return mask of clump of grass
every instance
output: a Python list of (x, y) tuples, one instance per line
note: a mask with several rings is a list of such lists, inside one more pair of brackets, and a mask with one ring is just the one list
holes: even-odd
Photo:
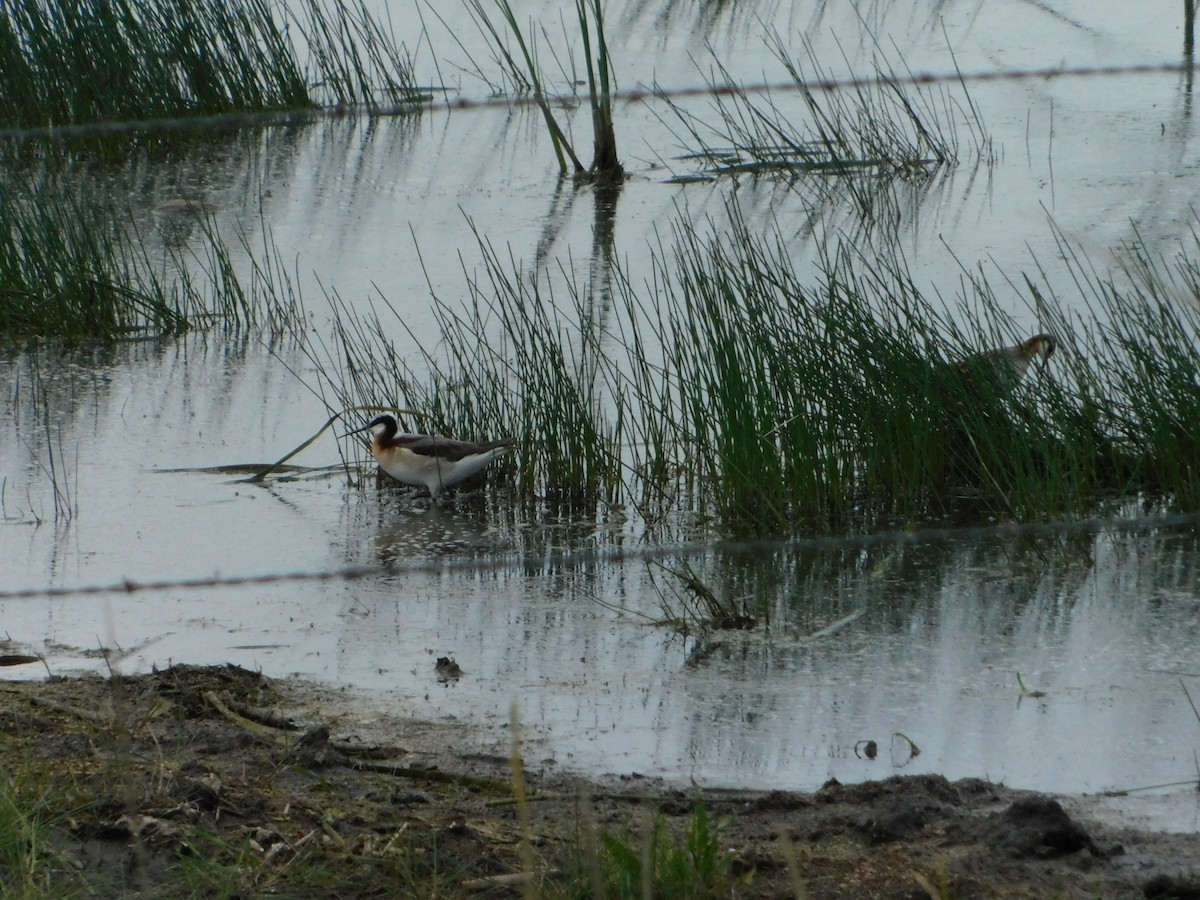
[(326, 102), (350, 104), (377, 102), (381, 97), (395, 103), (417, 99), (409, 56), (371, 16), (361, 2), (306, 0), (294, 15), (309, 53), (309, 68), (303, 62), (273, 4), (262, 0), (167, 0), (149, 5), (128, 0), (81, 3), (76, 0), (15, 0), (0, 13), (0, 68), (5, 72), (6, 88), (0, 95), (0, 122), (11, 127), (35, 127), (236, 112), (315, 108), (312, 83), (320, 84), (319, 95)]
[(385, 317), (364, 326), (342, 322), (334, 388), (344, 406), (401, 403), (430, 411), (431, 424), (452, 434), (519, 433), (515, 489), (524, 497), (567, 495), (586, 504), (632, 502), (651, 520), (679, 512), (713, 514), (726, 532), (767, 534), (866, 530), (948, 517), (1030, 520), (1088, 514), (1137, 492), (1180, 510), (1196, 509), (1200, 496), (1193, 427), (1200, 360), (1195, 344), (1200, 314), (1173, 299), (1172, 277), (1191, 291), (1194, 255), (1183, 254), (1170, 271), (1131, 258), (1120, 277), (1073, 271), (1085, 310), (1069, 315), (1037, 277), (1009, 281), (1045, 330), (1059, 335), (1059, 353), (1018, 383), (970, 360), (974, 352), (1014, 345), (1033, 333), (1011, 316), (982, 270), (964, 270), (961, 294), (952, 304), (928, 295), (913, 282), (901, 255), (830, 239), (819, 245), (816, 277), (798, 271), (789, 242), (779, 231), (748, 226), (731, 202), (727, 224), (707, 230), (682, 219), (656, 250), (652, 276), (643, 290), (616, 271), (614, 306), (601, 328), (583, 288), (564, 272), (569, 303), (559, 306), (544, 272), (530, 279), (481, 240), (486, 276), (470, 280), (470, 296), (460, 309), (438, 303), (439, 349), (421, 352), (424, 373), (406, 365), (390, 342)]
[(662, 617), (657, 624), (671, 625), (685, 632), (695, 629), (741, 630), (754, 628), (758, 621), (744, 597), (727, 595), (720, 587), (714, 588), (703, 579), (687, 561), (682, 561), (673, 567), (652, 563), (650, 567), (659, 569), (673, 579), (665, 588), (658, 588)]
[(412, 366), (389, 335), (389, 321), (402, 321), (398, 312), (383, 299), (384, 317), (378, 310), (367, 319), (358, 318), (335, 296), (335, 333), (332, 346), (319, 354), (321, 369), (340, 408), (404, 406), (424, 411), (417, 430), (469, 439), (485, 436), (514, 435), (519, 441), (517, 457), (525, 461), (518, 469), (513, 489), (523, 497), (541, 496), (574, 507), (617, 502), (620, 483), (618, 429), (605, 413), (612, 409), (596, 350), (598, 335), (587, 326), (574, 338), (567, 331), (588, 318), (581, 307), (575, 306), (570, 326), (555, 304), (547, 280), (507, 278), (505, 267), (492, 247), (480, 238), (486, 273), (482, 279), (468, 278), (469, 301), (461, 310), (436, 301), (434, 312), (442, 336), (434, 349), (419, 348), (420, 368)]
[(501, 29), (494, 24), (481, 0), (466, 0), (467, 6), (483, 33), (490, 39), (497, 59), (501, 64), (509, 82), (519, 90), (530, 90), (543, 116), (561, 172), (568, 172), (568, 157), (575, 176), (611, 182), (623, 179), (624, 171), (617, 155), (612, 96), (614, 82), (608, 45), (604, 31), (603, 0), (576, 0), (575, 9), (582, 42), (592, 116), (594, 156), (591, 165), (585, 167), (568, 134), (557, 121), (546, 95), (545, 80), (538, 58), (536, 39), (525, 34), (508, 0), (494, 0), (499, 11), (519, 50), (519, 61), (510, 51)]
[(765, 41), (791, 81), (794, 89), (754, 96), (741, 87), (718, 60), (708, 78), (711, 89), (708, 115), (696, 113), (662, 95), (674, 122), (663, 120), (687, 152), (678, 159), (700, 164), (700, 173), (678, 172), (669, 180), (683, 182), (747, 175), (788, 181), (812, 210), (842, 206), (849, 198), (854, 215), (851, 230), (894, 229), (903, 221), (906, 196), (898, 188), (920, 191), (933, 185), (938, 174), (960, 163), (960, 134), (967, 138), (975, 166), (992, 159), (991, 145), (978, 111), (960, 81), (961, 98), (945, 83), (934, 87), (907, 84), (877, 44), (871, 75), (834, 90), (825, 88), (837, 80), (805, 40), (806, 61), (793, 59), (779, 34), (770, 34)]
[(1086, 286), (1088, 302), (1105, 317), (1105, 328), (1084, 330), (1079, 353), (1106, 363), (1092, 368), (1091, 394), (1085, 393), (1077, 415), (1093, 421), (1098, 435), (1095, 452), (1103, 457), (1103, 463), (1130, 483), (1151, 495), (1168, 499), (1171, 506), (1180, 511), (1200, 510), (1200, 377), (1200, 318), (1194, 300), (1200, 293), (1200, 236), (1193, 227), (1189, 240), (1170, 258), (1148, 256), (1139, 237), (1118, 250), (1120, 282), (1092, 277), (1087, 266), (1060, 238), (1059, 246), (1080, 283)]
[(227, 329), (258, 328), (273, 339), (299, 336), (308, 327), (304, 302), (297, 284), (265, 224), (258, 236), (239, 228), (236, 234), (239, 256), (247, 260), (245, 272), (239, 272), (231, 249), (211, 216), (197, 213), (196, 220), (201, 237), (190, 257), (172, 249), (167, 253), (168, 269), (178, 276), (178, 282), (185, 290), (181, 296), (191, 301), (183, 307), (191, 327)]
[(61, 847), (64, 824), (76, 806), (70, 786), (21, 765), (5, 767), (0, 773), (0, 893), (13, 898), (58, 896), (80, 886), (72, 868), (61, 860), (57, 848)]
[(619, 897), (648, 896), (667, 898), (714, 897), (730, 896), (747, 883), (748, 877), (738, 877), (732, 873), (734, 854), (720, 845), (721, 822), (712, 822), (702, 801), (695, 804), (684, 833), (677, 836), (671, 834), (663, 817), (647, 815), (646, 827), (643, 834), (622, 836), (606, 833), (599, 835), (601, 847), (600, 871), (605, 895)]
[(412, 59), (404, 45), (397, 42), (392, 32), (373, 16), (364, 0), (305, 0), (293, 15), (308, 46), (309, 67), (307, 73), (315, 99), (325, 106), (364, 106), (373, 111), (411, 110), (413, 104), (428, 99), (428, 94), (416, 86)]
[[(641, 317), (642, 345), (663, 348), (661, 372), (632, 367), (630, 408), (652, 408), (658, 416), (631, 416), (632, 445), (644, 444), (675, 460), (725, 520), (763, 531), (856, 529), (884, 522), (920, 520), (966, 510), (1018, 519), (1077, 513), (1130, 486), (1124, 472), (1111, 469), (1099, 443), (1113, 440), (1078, 405), (1081, 390), (1120, 406), (1124, 399), (1095, 390), (1097, 361), (1080, 359), (1064, 327), (1065, 348), (1050, 369), (1065, 377), (1031, 376), (1019, 385), (969, 376), (971, 367), (955, 364), (976, 350), (1011, 345), (1024, 337), (984, 279), (968, 283), (957, 309), (925, 296), (911, 280), (900, 256), (863, 255), (847, 241), (823, 244), (815, 284), (800, 278), (783, 235), (752, 231), (734, 210), (727, 231), (704, 238), (688, 224), (677, 226), (671, 251), (662, 253), (655, 275), (657, 318)], [(1064, 324), (1052, 301), (1037, 312), (1053, 325)], [(648, 423), (654, 438), (639, 442), (637, 429)], [(1099, 359), (1116, 357), (1110, 346)], [(1098, 324), (1084, 333), (1104, 334)]]
[(4, 200), (0, 205), (0, 334), (112, 339), (149, 326), (162, 333), (176, 333), (186, 328), (178, 293), (158, 278), (140, 243), (114, 223), (108, 211), (85, 199), (73, 197), (62, 185), (50, 180), (19, 194), (6, 185)]
[(6, 91), (2, 117), (7, 124), (32, 126), (160, 117), (188, 112), (207, 113), (311, 106), (304, 78), (283, 31), (276, 26), (268, 4), (255, 0), (227, 4), (214, 2), (135, 4), (121, 0), (91, 4), (21, 0), (8, 6), (0, 22), (6, 71), (12, 72), (21, 90)]
[(176, 335), (196, 326), (262, 326), (274, 332), (293, 331), (303, 328), (303, 305), (267, 236), (263, 235), (263, 255), (255, 257), (246, 234), (239, 237), (252, 261), (248, 276), (240, 276), (213, 222), (197, 214), (202, 233), (196, 253), (176, 248), (157, 249), (138, 231), (129, 215), (71, 190), (70, 172), (34, 176), (20, 189), (5, 183), (0, 210), (0, 334), (15, 337), (55, 337), (75, 341), (90, 340), (109, 341), (136, 336)]

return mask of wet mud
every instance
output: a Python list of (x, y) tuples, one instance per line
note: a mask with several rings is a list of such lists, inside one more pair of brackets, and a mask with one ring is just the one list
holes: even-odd
[(595, 895), (596, 867), (611, 839), (635, 848), (660, 822), (671, 836), (694, 829), (700, 808), (719, 836), (718, 877), (723, 895), (745, 897), (1200, 897), (1200, 836), (1124, 830), (1070, 815), (1058, 799), (974, 779), (951, 782), (938, 776), (899, 777), (856, 785), (827, 784), (814, 793), (703, 791), (632, 776), (586, 781), (553, 772), (526, 758), (518, 788), (511, 756), (481, 744), (470, 727), (395, 719), (359, 729), (339, 693), (298, 681), (275, 681), (240, 667), (177, 667), (137, 677), (52, 679), (0, 684), (0, 737), (10, 798), (18, 809), (35, 794), (46, 825), (38, 834), (39, 884), (100, 897), (129, 896), (506, 896), (523, 895), (531, 879), (538, 897)]

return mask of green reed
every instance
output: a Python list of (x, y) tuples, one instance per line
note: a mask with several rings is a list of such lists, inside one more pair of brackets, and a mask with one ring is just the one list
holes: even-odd
[(728, 823), (712, 820), (702, 800), (697, 800), (689, 816), (674, 833), (663, 815), (647, 811), (640, 832), (615, 833), (603, 832), (580, 841), (581, 847), (588, 855), (580, 869), (579, 885), (590, 890), (589, 896), (685, 898), (735, 896), (751, 882), (751, 874), (734, 874), (735, 853), (721, 845), (721, 830)]
[[(519, 435), (515, 489), (524, 497), (565, 496), (586, 503), (631, 502), (649, 522), (680, 512), (715, 516), (723, 529), (739, 533), (850, 531), (954, 517), (1030, 520), (1095, 513), (1135, 495), (1177, 510), (1196, 510), (1200, 494), (1196, 464), (1199, 313), (1181, 299), (1200, 288), (1200, 240), (1171, 261), (1150, 261), (1132, 251), (1114, 275), (1097, 274), (1069, 255), (1065, 264), (1082, 293), (1069, 304), (1051, 294), (1044, 271), (1008, 281), (1039, 327), (1018, 326), (982, 268), (963, 271), (960, 295), (950, 303), (920, 290), (895, 249), (867, 250), (843, 239), (820, 243), (815, 275), (796, 268), (788, 239), (777, 230), (745, 222), (732, 202), (726, 225), (702, 227), (681, 219), (655, 249), (652, 275), (642, 287), (616, 272), (612, 309), (605, 313), (568, 269), (557, 281), (502, 258), (481, 238), (485, 276), (469, 280), (470, 296), (460, 307), (436, 302), (440, 339), (409, 366), (391, 341), (388, 314), (359, 325), (343, 308), (332, 385), (343, 406), (398, 403), (428, 410), (431, 425), (456, 436)], [(976, 351), (1015, 345), (1039, 330), (1058, 334), (1059, 351), (1020, 381), (969, 358)]]
[(918, 189), (931, 183), (935, 176), (960, 162), (960, 134), (968, 139), (968, 161), (977, 165), (991, 160), (992, 148), (979, 112), (962, 83), (935, 87), (905, 84), (906, 67), (900, 75), (877, 43), (870, 75), (852, 86), (826, 91), (822, 86), (839, 80), (805, 41), (805, 60), (792, 59), (782, 37), (773, 33), (766, 38), (769, 49), (792, 83), (792, 89), (758, 95), (744, 91), (720, 61), (714, 61), (712, 74), (701, 73), (712, 87), (708, 110), (702, 114), (661, 96), (672, 116), (664, 122), (687, 152), (680, 159), (701, 164), (701, 174), (678, 172), (672, 180), (684, 182), (704, 178), (751, 175), (757, 177), (796, 180), (809, 203), (836, 205), (849, 198), (858, 215), (855, 227), (868, 228), (880, 223), (891, 224), (901, 216), (896, 187), (901, 183)]
[[(637, 429), (648, 417), (633, 418), (634, 446), (653, 445), (685, 473), (691, 495), (713, 504), (723, 520), (761, 531), (852, 529), (881, 522), (940, 516), (965, 509), (1019, 518), (1080, 511), (1081, 504), (1128, 486), (1103, 468), (1095, 451), (1099, 433), (1081, 417), (1068, 382), (1036, 373), (1020, 384), (954, 363), (975, 349), (1012, 345), (1022, 338), (984, 281), (972, 282), (957, 316), (916, 289), (899, 256), (876, 253), (865, 259), (847, 241), (824, 245), (815, 282), (799, 277), (781, 233), (755, 234), (734, 212), (728, 232), (703, 236), (687, 223), (675, 226), (671, 248), (658, 254), (653, 302), (659, 317), (630, 316), (634, 328), (650, 331), (638, 343), (665, 348), (658, 372), (630, 365), (631, 408), (654, 410), (653, 440), (637, 441)], [(976, 333), (962, 334), (955, 322), (971, 320)], [(1073, 370), (1076, 384), (1087, 384), (1087, 375)], [(1053, 373), (1069, 350), (1050, 362)]]
[[(0, 92), (0, 125), (14, 129), (140, 121), (196, 115), (366, 104), (371, 110), (405, 108), (418, 97), (407, 52), (369, 13), (362, 0), (306, 0), (289, 9), (261, 0), (135, 3), (130, 0), (19, 0), (0, 11), (0, 71), (5, 72), (5, 89)], [(190, 212), (201, 232), (194, 258), (186, 248), (162, 248), (140, 232), (128, 210), (91, 197), (75, 183), (79, 159), (128, 158), (130, 149), (151, 147), (149, 139), (90, 135), (61, 142), (38, 132), (0, 147), (13, 172), (0, 185), (0, 335), (112, 340), (134, 334), (172, 335), (192, 327), (260, 325), (276, 331), (300, 328), (300, 303), (266, 234), (261, 259), (250, 253), (250, 272), (240, 278), (213, 223), (199, 209)], [(211, 140), (212, 133), (187, 132), (187, 140)]]
[(345, 106), (362, 105), (373, 111), (408, 110), (415, 103), (428, 99), (428, 93), (416, 87), (413, 63), (407, 48), (397, 40), (390, 30), (374, 17), (363, 0), (304, 0), (291, 15), (298, 25), (308, 50), (309, 67), (307, 73), (316, 101), (327, 106)]
[[(265, 0), (159, 0), (149, 4), (132, 0), (15, 0), (0, 13), (0, 67), (5, 73), (5, 90), (0, 93), (0, 123), (14, 128), (164, 118), (192, 115), (311, 108), (321, 102), (346, 104), (411, 101), (417, 98), (409, 55), (368, 13), (364, 5), (332, 0), (305, 0), (292, 13), (293, 23), (281, 18), (278, 6)], [(294, 46), (288, 25), (296, 25), (306, 57)]]
[(959, 122), (964, 119), (976, 156), (986, 156), (991, 150), (979, 114), (963, 87), (963, 101), (944, 88), (939, 91), (919, 86), (905, 86), (889, 61), (879, 52), (874, 59), (872, 76), (845, 90), (823, 90), (820, 86), (838, 80), (805, 41), (807, 62), (792, 59), (781, 37), (776, 34), (768, 39), (769, 48), (792, 82), (801, 107), (783, 107), (772, 93), (757, 99), (738, 86), (724, 66), (716, 62), (711, 103), (712, 120), (703, 118), (665, 99), (682, 129), (682, 142), (695, 148), (689, 157), (702, 160), (713, 174), (813, 173), (833, 176), (860, 173), (890, 177), (929, 173), (941, 166), (959, 162)]
[(72, 197), (61, 185), (49, 180), (18, 194), (8, 185), (0, 209), (0, 333), (18, 335), (89, 337), (109, 339), (148, 327), (164, 333), (178, 332), (186, 327), (182, 296), (187, 293), (187, 286), (170, 286), (155, 272), (140, 243), (112, 221), (110, 213), (85, 199)]
[[(604, 30), (603, 0), (575, 0), (575, 10), (582, 44), (593, 126), (593, 160), (590, 166), (584, 165), (569, 136), (555, 117), (546, 89), (546, 79), (539, 61), (539, 49), (535, 34), (526, 34), (508, 0), (494, 0), (505, 28), (493, 22), (482, 0), (465, 0), (466, 5), (481, 31), (491, 42), (494, 57), (508, 82), (519, 92), (530, 91), (542, 114), (561, 172), (568, 172), (568, 160), (575, 176), (612, 182), (623, 178), (624, 170), (617, 156), (612, 97), (614, 85), (609, 49)], [(512, 54), (502, 32), (506, 29), (516, 43), (518, 55)], [(568, 80), (573, 86), (577, 80), (573, 73)], [(551, 48), (558, 42), (547, 40)]]
[(117, 0), (93, 3), (17, 0), (0, 19), (6, 69), (18, 73), (21, 91), (6, 91), (2, 119), (9, 124), (34, 126), (56, 123), (81, 123), (131, 118), (142, 119), (187, 113), (310, 106), (303, 74), (280, 29), (276, 28), (267, 3), (257, 0), (228, 4), (214, 2), (141, 4)]
[(0, 335), (16, 338), (57, 338), (108, 341), (131, 337), (175, 335), (195, 327), (262, 327), (275, 334), (303, 329), (303, 305), (267, 234), (262, 235), (261, 253), (247, 234), (238, 237), (250, 261), (249, 272), (237, 272), (229, 248), (212, 222), (198, 211), (193, 214), (200, 233), (196, 250), (164, 247), (142, 234), (130, 212), (88, 195), (69, 171), (61, 174), (29, 174), (27, 182), (6, 181), (0, 206)]
[(1078, 359), (1095, 361), (1082, 381), (1086, 388), (1077, 409), (1070, 410), (1094, 433), (1090, 448), (1110, 479), (1151, 496), (1164, 498), (1173, 509), (1190, 512), (1200, 507), (1200, 365), (1200, 317), (1194, 299), (1200, 295), (1200, 237), (1194, 225), (1189, 237), (1170, 257), (1149, 257), (1139, 236), (1118, 250), (1118, 279), (1087, 278), (1091, 269), (1059, 237), (1059, 247), (1080, 284), (1087, 285), (1087, 302), (1105, 318), (1106, 326), (1079, 331)]

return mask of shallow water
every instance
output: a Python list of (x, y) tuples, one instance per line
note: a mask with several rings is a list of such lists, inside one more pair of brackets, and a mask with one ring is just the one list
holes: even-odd
[[(1191, 777), (1197, 728), (1179, 679), (1195, 684), (1195, 648), (1200, 640), (1197, 536), (1193, 524), (1114, 532), (1069, 531), (1030, 538), (987, 529), (856, 541), (826, 540), (744, 546), (676, 542), (679, 553), (658, 558), (664, 543), (641, 540), (635, 521), (530, 523), (490, 501), (467, 496), (437, 509), (406, 491), (349, 488), (341, 472), (259, 487), (233, 482), (227, 474), (155, 470), (267, 460), (306, 437), (295, 424), (320, 419), (315, 401), (285, 409), (260, 399), (285, 392), (289, 377), (271, 358), (194, 341), (72, 369), (58, 389), (74, 405), (69, 430), (88, 451), (66, 461), (75, 516), (56, 525), (34, 492), (45, 480), (35, 471), (6, 487), (2, 581), (9, 586), (66, 585), (335, 570), (352, 563), (381, 568), (366, 577), (3, 601), (0, 614), (15, 647), (45, 654), (52, 672), (103, 668), (99, 647), (119, 648), (124, 672), (175, 662), (236, 663), (279, 676), (295, 674), (353, 688), (366, 706), (405, 716), (457, 720), (485, 727), (503, 747), (513, 700), (541, 765), (591, 772), (641, 773), (716, 785), (812, 789), (831, 776), (847, 781), (911, 771), (983, 776), (1017, 786), (1064, 792), (1095, 792), (1183, 781)], [(763, 604), (769, 621), (756, 630), (687, 637), (648, 622), (681, 609), (678, 581), (664, 570), (686, 564), (719, 593)], [(1200, 822), (1197, 806), (1138, 798), (1128, 805), (1161, 827), (1195, 828)], [(304, 464), (337, 463), (330, 437), (297, 459)], [(433, 670), (437, 656), (453, 656), (465, 674), (446, 683)], [(877, 742), (877, 759), (866, 759), (866, 741)]]
[[(1194, 756), (1200, 730), (1179, 680), (1200, 700), (1195, 657), (1200, 619), (1195, 526), (1186, 522), (1121, 532), (1061, 532), (1029, 542), (1002, 531), (726, 548), (696, 525), (657, 535), (625, 511), (562, 518), (504, 508), (504, 491), (434, 509), (406, 493), (349, 487), (341, 469), (260, 487), (192, 469), (277, 459), (325, 421), (314, 364), (293, 346), (211, 336), (87, 353), (14, 355), (0, 361), (0, 457), (3, 461), (0, 585), (13, 589), (382, 567), (363, 578), (0, 600), (0, 623), (14, 646), (44, 653), (52, 672), (103, 668), (98, 648), (120, 648), (125, 672), (173, 662), (241, 664), (278, 676), (297, 674), (352, 688), (365, 704), (416, 717), (452, 717), (493, 730), (502, 746), (513, 700), (543, 764), (587, 772), (636, 772), (709, 784), (812, 789), (831, 776), (844, 781), (916, 772), (985, 776), (1016, 786), (1063, 792), (1095, 792), (1193, 780), (1164, 799), (1127, 799), (1127, 810), (1162, 828), (1199, 829)], [(196, 237), (164, 204), (182, 195), (207, 203), (223, 230), (265, 227), (302, 284), (316, 333), (328, 327), (322, 285), (363, 309), (378, 286), (420, 341), (435, 340), (428, 293), (455, 298), (480, 256), (471, 228), (547, 273), (572, 260), (583, 271), (595, 252), (593, 194), (560, 185), (536, 110), (501, 106), (408, 118), (331, 120), (303, 129), (269, 129), (236, 137), (195, 161), (143, 167), (127, 175), (146, 199), (147, 222), (174, 243)], [(972, 83), (970, 90), (996, 147), (994, 164), (969, 161), (911, 194), (903, 208), (904, 244), (917, 279), (952, 296), (961, 274), (951, 255), (1015, 272), (1056, 256), (1049, 218), (1102, 269), (1122, 240), (1170, 253), (1192, 220), (1197, 150), (1186, 76), (1166, 74)], [(984, 5), (870, 4), (859, 9), (876, 38), (899, 46), (913, 71), (952, 72), (947, 37), (963, 71), (1180, 61), (1183, 43), (1177, 6), (1102, 10), (1084, 2), (1030, 5), (1003, 1)], [(803, 29), (825, 65), (862, 67), (873, 46), (848, 4), (695, 5), (667, 3), (612, 6), (608, 15), (621, 85), (695, 86), (708, 41), (739, 79), (782, 81), (781, 67), (762, 51), (760, 17), (797, 39)], [(678, 216), (721, 218), (732, 180), (683, 187), (664, 183), (679, 147), (651, 101), (620, 105), (617, 132), (630, 177), (612, 222), (617, 252), (636, 281), (645, 275), (650, 239)], [(648, 623), (679, 607), (678, 580), (661, 568), (688, 562), (706, 582), (771, 611), (758, 630), (689, 637)], [(804, 259), (809, 211), (797, 186), (743, 177), (735, 189), (749, 221), (778, 220)], [(294, 462), (316, 466), (339, 463), (338, 445), (327, 435)], [(466, 69), (460, 49), (433, 34), (443, 76)], [(437, 656), (454, 656), (466, 674), (444, 683), (433, 672)], [(466, 96), (486, 97), (486, 86), (459, 74)], [(557, 24), (558, 7), (534, 5), (529, 14)], [(831, 228), (850, 220), (846, 211), (828, 211)]]

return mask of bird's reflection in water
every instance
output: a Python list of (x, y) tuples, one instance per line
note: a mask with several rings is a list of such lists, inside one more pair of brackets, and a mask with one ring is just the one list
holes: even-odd
[(495, 554), (503, 549), (504, 542), (488, 522), (485, 509), (466, 505), (447, 508), (435, 504), (425, 509), (411, 508), (389, 509), (381, 518), (375, 541), (375, 551), (378, 564), (385, 566), (443, 558), (455, 558)]

